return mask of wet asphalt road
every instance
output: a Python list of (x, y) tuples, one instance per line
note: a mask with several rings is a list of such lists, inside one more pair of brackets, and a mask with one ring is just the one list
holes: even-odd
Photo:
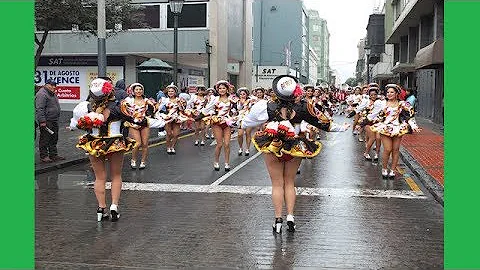
[(348, 269), (443, 269), (443, 207), (437, 203), (403, 163), (399, 163), (403, 173), (394, 180), (383, 180), (380, 175), (380, 167), (362, 159), (362, 144), (348, 131), (343, 133), (322, 133), (323, 150), (316, 158), (302, 161), (301, 172), (296, 181), (298, 194), (295, 215), (297, 226), (296, 233), (272, 234), (273, 210), (270, 195), (270, 181), (261, 155), (257, 155), (252, 145), (250, 157), (237, 155), (238, 147), (236, 140), (232, 141), (231, 164), (232, 172), (225, 174), (222, 159), (219, 173), (212, 169), (213, 147), (210, 139), (205, 147), (195, 147), (191, 136), (179, 140), (176, 156), (167, 155), (164, 144), (150, 148), (148, 166), (145, 170), (133, 170), (129, 168), (130, 155), (126, 155), (123, 173), (124, 187), (120, 204), (121, 218), (119, 222), (96, 223), (96, 201), (91, 186), (93, 176), (87, 163), (36, 176), (36, 268), (41, 269), (109, 269), (209, 268), (293, 268), (300, 267)]

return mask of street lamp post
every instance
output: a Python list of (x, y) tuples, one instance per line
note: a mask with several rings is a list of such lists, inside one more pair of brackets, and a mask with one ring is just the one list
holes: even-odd
[(174, 83), (178, 88), (177, 82), (178, 84), (178, 17), (182, 10), (184, 0), (169, 0), (170, 5), (170, 9), (173, 14), (174, 18)]
[(97, 59), (98, 63), (98, 73), (97, 77), (106, 77), (106, 67), (107, 63), (106, 50), (106, 28), (105, 5), (105, 0), (98, 0), (97, 5), (97, 21), (98, 51)]
[(366, 60), (366, 76), (367, 78), (366, 79), (368, 85), (370, 82), (369, 65), (369, 57), (371, 52), (370, 48), (365, 48)]
[(207, 67), (208, 65), (207, 72), (207, 85), (206, 83), (207, 88), (210, 87), (210, 82), (211, 64), (210, 65), (211, 60), (210, 58), (212, 46), (210, 44), (208, 40), (207, 40), (205, 44), (206, 45), (207, 61)]
[(295, 73), (297, 80), (299, 80), (299, 76), (298, 72), (299, 64), (297, 60), (294, 64), (295, 69)]

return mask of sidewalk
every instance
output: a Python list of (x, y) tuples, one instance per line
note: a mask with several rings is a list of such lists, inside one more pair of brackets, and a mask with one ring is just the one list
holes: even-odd
[(425, 186), (439, 202), (443, 205), (444, 201), (444, 142), (443, 127), (428, 120), (420, 117), (416, 117), (417, 123), (422, 130), (421, 132), (409, 135), (405, 135), (402, 140), (402, 146), (400, 150), (401, 157), (404, 161)]
[[(49, 163), (44, 163), (40, 161), (38, 146), (39, 131), (37, 129), (37, 137), (35, 141), (35, 174), (38, 174), (62, 168), (76, 164), (88, 161), (88, 157), (85, 152), (75, 146), (77, 143), (80, 136), (86, 132), (82, 130), (76, 130), (72, 131), (65, 129), (69, 124), (72, 112), (62, 110), (59, 122), (59, 139), (57, 144), (58, 154), (66, 159), (66, 160)], [(165, 139), (158, 137), (158, 129), (151, 129), (150, 134), (149, 144), (159, 143)], [(181, 135), (189, 132), (187, 131), (182, 131)]]

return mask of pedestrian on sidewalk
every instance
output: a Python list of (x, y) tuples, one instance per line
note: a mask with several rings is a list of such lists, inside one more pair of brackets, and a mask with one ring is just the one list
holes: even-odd
[(114, 90), (114, 94), (117, 101), (118, 102), (119, 102), (128, 97), (126, 90), (125, 80), (123, 79), (121, 79), (116, 82)]
[(407, 101), (414, 110), (415, 110), (416, 107), (415, 106), (417, 98), (416, 97), (416, 91), (412, 89), (406, 89), (406, 103)]
[(55, 80), (51, 79), (48, 79), (43, 87), (38, 90), (35, 96), (35, 115), (37, 124), (40, 130), (39, 147), (40, 158), (42, 162), (47, 163), (66, 159), (58, 155), (57, 147), (59, 126), (58, 124), (60, 116), (60, 107), (58, 98), (56, 94), (56, 88), (57, 84)]
[[(117, 103), (120, 104), (121, 101), (128, 97), (126, 90), (125, 80), (123, 79), (121, 79), (117, 81), (115, 85), (114, 92), (115, 98)], [(129, 129), (128, 128), (124, 126), (124, 122), (122, 122), (121, 127), (121, 131), (124, 136), (127, 137)]]
[(267, 123), (263, 129), (255, 133), (252, 140), (258, 151), (263, 153), (266, 166), (272, 182), (272, 197), (275, 219), (273, 225), (273, 232), (281, 233), (283, 220), (281, 215), (284, 201), (287, 209), (287, 231), (295, 232), (294, 211), (296, 193), (294, 181), (299, 167), (303, 158), (315, 157), (321, 151), (321, 143), (298, 135), (298, 131), (294, 127), (304, 121), (322, 130), (331, 132), (340, 131), (345, 131), (349, 128), (348, 124), (340, 125), (336, 124), (317, 106), (304, 100), (294, 101), (302, 95), (302, 90), (295, 77), (288, 75), (280, 75), (273, 80), (273, 89), (277, 100), (270, 102), (260, 100), (252, 106), (251, 110), (244, 118), (242, 122), (242, 128), (257, 126)]
[[(122, 120), (131, 119), (126, 115), (122, 114), (114, 95), (113, 86), (109, 81), (99, 78), (91, 82), (89, 91), (90, 101), (83, 101), (75, 107), (69, 128), (72, 130), (78, 128), (89, 132), (80, 138), (76, 147), (85, 150), (89, 157), (95, 176), (94, 189), (98, 204), (97, 213), (97, 221), (105, 220), (110, 218), (114, 222), (118, 220), (120, 216), (118, 206), (121, 192), (122, 182), (121, 176), (125, 151), (128, 151), (134, 147), (136, 143), (135, 141), (122, 135), (120, 128)], [(109, 168), (111, 180), (111, 197), (110, 216), (106, 210), (106, 197), (105, 186), (107, 178), (107, 159), (110, 164)]]
[[(418, 132), (421, 130), (416, 124), (414, 116), (414, 111), (410, 104), (399, 99), (401, 88), (395, 84), (388, 84), (386, 87), (386, 96), (387, 100), (384, 106), (375, 111), (372, 117), (373, 118), (379, 117), (377, 123), (370, 128), (373, 132), (377, 132), (380, 134), (383, 147), (382, 160), (382, 176), (385, 178), (394, 178), (396, 174), (395, 171), (397, 167), (399, 158), (399, 152), (402, 136), (408, 133), (412, 130)], [(388, 172), (388, 163), (391, 156), (392, 158), (390, 172)]]

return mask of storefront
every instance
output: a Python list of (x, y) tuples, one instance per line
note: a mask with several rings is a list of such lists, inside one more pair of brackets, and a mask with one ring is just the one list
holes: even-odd
[[(42, 87), (47, 79), (54, 79), (57, 83), (57, 95), (59, 98), (61, 109), (67, 111), (71, 110), (80, 102), (84, 100), (88, 97), (90, 82), (97, 77), (98, 68), (96, 56), (80, 56), (76, 57), (68, 56), (41, 57), (35, 73), (35, 85)], [(124, 71), (125, 61), (123, 56), (109, 56), (107, 59), (107, 77), (111, 78), (114, 84), (119, 80), (124, 78)]]

